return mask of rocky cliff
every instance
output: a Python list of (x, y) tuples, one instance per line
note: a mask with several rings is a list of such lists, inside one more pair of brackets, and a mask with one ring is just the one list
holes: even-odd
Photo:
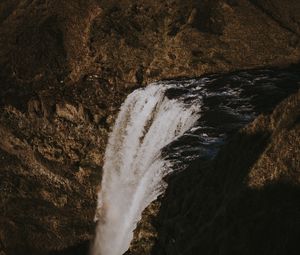
[[(119, 106), (130, 91), (151, 81), (166, 78), (199, 76), (203, 74), (264, 66), (277, 66), (300, 62), (300, 1), (208, 0), (123, 1), (91, 0), (2, 0), (0, 4), (0, 131), (0, 254), (45, 254), (50, 251), (60, 250), (92, 238), (94, 229), (93, 219), (96, 205), (96, 192), (101, 180), (101, 170), (107, 135)], [(291, 148), (297, 148), (297, 121), (278, 110), (275, 121), (261, 119), (264, 132), (268, 133), (270, 141), (269, 154), (255, 155), (261, 159), (255, 165), (244, 190), (258, 197), (267, 180), (273, 180), (283, 168), (292, 176), (296, 175), (297, 166), (284, 166), (286, 155), (293, 155), (294, 165), (298, 162), (297, 153), (287, 146), (277, 146), (275, 142), (292, 143)], [(289, 140), (279, 135), (286, 130), (291, 135)], [(293, 192), (293, 185), (285, 185), (285, 192)], [(160, 246), (170, 242), (166, 238), (159, 241)], [(236, 153), (240, 147), (236, 144), (231, 150)], [(216, 203), (213, 193), (209, 193), (212, 203)], [(286, 116), (287, 121), (281, 122), (278, 116)], [(232, 228), (243, 226), (237, 222)], [(206, 237), (212, 236), (212, 232), (207, 233)], [(261, 203), (269, 200), (262, 198)], [(271, 169), (277, 169), (276, 175)], [(270, 160), (277, 155), (278, 159)]]

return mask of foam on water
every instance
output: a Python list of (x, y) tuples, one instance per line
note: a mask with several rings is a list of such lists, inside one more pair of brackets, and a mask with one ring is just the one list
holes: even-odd
[(98, 195), (98, 221), (95, 241), (92, 251), (92, 255), (121, 255), (128, 249), (133, 236), (133, 231), (141, 217), (142, 211), (165, 190), (166, 186), (162, 178), (172, 170), (172, 163), (162, 158), (161, 151), (164, 147), (181, 136), (192, 127), (199, 117), (200, 103), (185, 104), (177, 100), (166, 97), (164, 92), (173, 85), (153, 84), (146, 88), (137, 90), (130, 94), (122, 106), (114, 127), (109, 139), (105, 155), (104, 172), (100, 191)]
[(295, 92), (299, 89), (299, 71), (281, 72), (266, 69), (228, 74), (212, 75), (203, 78), (162, 81), (135, 91), (129, 95), (122, 106), (114, 127), (109, 139), (105, 155), (104, 172), (100, 191), (98, 195), (98, 202), (96, 238), (92, 250), (92, 255), (122, 255), (128, 249), (133, 236), (133, 231), (141, 217), (142, 211), (165, 190), (166, 186), (162, 178), (173, 171), (185, 170), (195, 159), (210, 160), (217, 155), (220, 147), (230, 135), (251, 121), (263, 110), (267, 112), (273, 108), (275, 104), (288, 95)]

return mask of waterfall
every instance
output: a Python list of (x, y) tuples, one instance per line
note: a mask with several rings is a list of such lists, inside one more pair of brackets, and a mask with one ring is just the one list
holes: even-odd
[(106, 151), (101, 190), (98, 195), (98, 209), (97, 214), (98, 221), (95, 241), (92, 250), (92, 255), (121, 255), (126, 252), (133, 237), (133, 231), (141, 217), (142, 211), (164, 191), (166, 186), (162, 178), (172, 171), (172, 162), (163, 158), (160, 153), (164, 147), (181, 136), (195, 124), (199, 116), (200, 103), (187, 103), (177, 99), (166, 97), (166, 91), (176, 85), (162, 83), (150, 85), (143, 89), (136, 90), (128, 96), (122, 106), (109, 139)]
[(268, 110), (272, 109), (274, 103), (290, 93), (297, 91), (299, 84), (295, 86), (295, 81), (299, 81), (299, 73), (279, 72), (265, 69), (228, 74), (211, 75), (194, 79), (170, 80), (149, 85), (145, 88), (137, 90), (130, 94), (122, 105), (114, 127), (110, 135), (106, 150), (101, 189), (98, 195), (97, 224), (95, 243), (91, 251), (93, 255), (121, 255), (128, 250), (137, 223), (140, 219), (143, 210), (161, 194), (165, 191), (166, 187), (163, 177), (175, 170), (184, 170), (194, 159), (210, 160), (217, 155), (220, 147), (225, 141), (228, 135), (232, 134), (255, 118), (261, 109)]

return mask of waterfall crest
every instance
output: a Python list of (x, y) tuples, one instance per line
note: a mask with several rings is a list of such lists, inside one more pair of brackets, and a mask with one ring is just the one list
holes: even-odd
[(164, 191), (166, 187), (163, 177), (171, 172), (185, 170), (195, 159), (204, 161), (213, 159), (217, 154), (221, 145), (226, 141), (227, 137), (241, 128), (255, 118), (261, 110), (270, 111), (276, 101), (278, 101), (299, 88), (295, 83), (298, 79), (299, 74), (275, 71), (267, 70), (242, 71), (238, 73), (214, 75), (192, 79), (170, 80), (157, 83), (135, 91), (128, 96), (122, 106), (111, 134), (106, 149), (101, 190), (98, 195), (98, 201), (96, 238), (92, 250), (92, 255), (123, 255), (130, 246), (136, 224), (140, 220), (142, 211)]
[(141, 217), (142, 211), (165, 190), (166, 186), (162, 178), (172, 171), (171, 162), (163, 159), (160, 152), (164, 147), (181, 136), (194, 125), (199, 117), (200, 103), (187, 104), (175, 99), (169, 99), (165, 94), (168, 88), (172, 88), (172, 84), (151, 84), (147, 88), (137, 90), (130, 94), (123, 104), (108, 142), (103, 170), (102, 188), (98, 195), (98, 222), (95, 242), (92, 251), (92, 255), (121, 255), (128, 249), (133, 236), (133, 231)]

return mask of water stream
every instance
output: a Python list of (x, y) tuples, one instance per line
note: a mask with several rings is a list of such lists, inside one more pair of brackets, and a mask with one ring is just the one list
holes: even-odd
[(184, 170), (189, 163), (199, 157), (214, 157), (220, 146), (230, 134), (251, 121), (259, 112), (271, 110), (273, 104), (299, 88), (299, 77), (295, 73), (262, 70), (250, 72), (240, 72), (228, 75), (211, 75), (204, 78), (157, 82), (137, 90), (130, 94), (122, 105), (114, 127), (110, 135), (105, 155), (104, 172), (102, 181), (101, 190), (98, 195), (97, 227), (95, 240), (91, 255), (121, 255), (126, 252), (129, 247), (137, 223), (141, 217), (142, 211), (164, 191), (167, 185), (162, 178), (174, 171)]

